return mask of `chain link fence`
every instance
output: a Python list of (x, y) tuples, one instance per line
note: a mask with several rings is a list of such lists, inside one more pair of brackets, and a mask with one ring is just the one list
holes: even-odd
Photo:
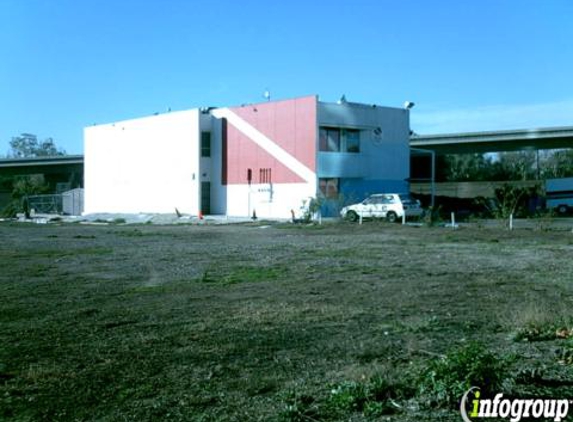
[(24, 209), (37, 214), (53, 214), (76, 215), (80, 215), (83, 211), (83, 205), (84, 201), (82, 188), (76, 188), (60, 194), (29, 195), (23, 199), (24, 203)]

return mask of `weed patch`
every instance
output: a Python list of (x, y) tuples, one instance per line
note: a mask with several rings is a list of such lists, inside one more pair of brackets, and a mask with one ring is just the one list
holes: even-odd
[(284, 407), (280, 410), (279, 419), (282, 422), (305, 422), (318, 420), (322, 420), (320, 412), (319, 404), (312, 396), (296, 392), (296, 390), (291, 390), (285, 395), (284, 402)]
[(494, 394), (506, 387), (505, 383), (510, 379), (509, 369), (512, 358), (497, 356), (490, 352), (480, 343), (473, 342), (450, 352), (442, 358), (431, 361), (419, 380), (419, 392), (425, 404), (431, 407), (455, 407), (458, 403), (461, 396), (470, 388), (474, 386), (480, 387), (485, 394)]
[(280, 266), (272, 267), (239, 266), (226, 273), (216, 269), (210, 269), (205, 271), (199, 281), (203, 283), (215, 283), (227, 285), (242, 283), (269, 281), (275, 280), (287, 273), (286, 272), (286, 268)]
[(573, 326), (569, 312), (559, 308), (548, 311), (548, 306), (541, 306), (536, 304), (523, 307), (514, 314), (513, 319), (510, 324), (514, 327), (514, 332), (513, 339), (516, 341), (525, 341), (530, 342), (555, 340), (573, 337)]
[(565, 339), (573, 336), (573, 329), (569, 329), (565, 327), (556, 325), (545, 325), (532, 324), (522, 328), (515, 333), (514, 340), (517, 341), (544, 341), (560, 339)]
[(395, 413), (401, 410), (403, 406), (398, 403), (398, 401), (411, 398), (415, 392), (411, 385), (404, 384), (405, 378), (400, 383), (395, 380), (391, 380), (384, 376), (378, 375), (364, 382), (344, 382), (333, 387), (327, 401), (327, 407), (331, 413), (339, 415), (354, 412), (358, 412), (368, 416), (377, 416)]
[(368, 379), (363, 379), (359, 381), (345, 381), (330, 386), (326, 394), (322, 393), (319, 399), (307, 394), (302, 394), (292, 390), (288, 392), (284, 401), (284, 407), (281, 413), (281, 420), (291, 422), (315, 420), (330, 421), (346, 420), (354, 414), (359, 414), (365, 417), (374, 417), (401, 412), (405, 407), (399, 403), (410, 399), (414, 396), (415, 390), (410, 382), (412, 380), (409, 374), (403, 373), (400, 380), (390, 378), (384, 375), (376, 375)]

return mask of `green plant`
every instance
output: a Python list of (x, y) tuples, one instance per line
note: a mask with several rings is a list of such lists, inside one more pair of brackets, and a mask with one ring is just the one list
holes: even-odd
[(305, 422), (318, 420), (319, 416), (319, 409), (318, 404), (312, 396), (301, 394), (291, 389), (286, 395), (284, 399), (284, 407), (279, 414), (279, 420), (286, 422)]
[(432, 207), (429, 207), (423, 218), (423, 222), (427, 225), (430, 226), (434, 226), (438, 224), (442, 221), (441, 214), (441, 207), (440, 205)]
[(505, 220), (509, 219), (510, 215), (525, 214), (525, 211), (527, 199), (538, 194), (540, 188), (539, 186), (529, 187), (520, 187), (507, 183), (497, 188), (494, 191), (496, 206), (494, 210), (494, 217)]
[(480, 387), (485, 394), (495, 394), (503, 388), (504, 382), (508, 377), (509, 364), (511, 359), (499, 357), (488, 351), (481, 343), (473, 342), (460, 348), (454, 349), (442, 358), (431, 361), (421, 377), (419, 384), (419, 393), (428, 405), (438, 407), (452, 407), (457, 405), (463, 394), (470, 388), (474, 386)]
[(573, 365), (573, 344), (570, 340), (565, 346), (565, 347), (558, 349), (557, 354), (556, 353), (557, 357), (559, 363), (563, 365)]
[(350, 412), (358, 412), (362, 413), (366, 416), (378, 416), (384, 414), (396, 413), (401, 407), (395, 401), (411, 398), (415, 392), (408, 380), (408, 374), (403, 374), (400, 381), (395, 380), (382, 375), (377, 375), (366, 381), (359, 382), (353, 381), (346, 381), (336, 385), (332, 388), (326, 404), (327, 409), (335, 415), (346, 414)]
[(518, 330), (514, 337), (514, 341), (541, 341), (554, 340), (560, 338), (569, 338), (571, 334), (571, 331), (564, 327), (553, 324), (547, 324), (529, 323), (528, 325)]
[(533, 217), (536, 225), (536, 229), (544, 231), (549, 230), (555, 219), (557, 213), (555, 209), (544, 209), (540, 210), (537, 210)]
[(22, 212), (26, 213), (27, 216), (30, 212), (27, 197), (29, 195), (34, 195), (46, 193), (49, 189), (49, 185), (45, 183), (43, 177), (35, 175), (31, 176), (16, 176), (12, 181), (12, 187), (11, 200), (2, 211), (1, 213), (3, 217), (15, 217), (17, 213)]
[(329, 398), (329, 403), (332, 408), (343, 411), (363, 411), (365, 405), (368, 400), (369, 393), (366, 385), (362, 383), (350, 381), (346, 381), (337, 385), (331, 390), (331, 394)]

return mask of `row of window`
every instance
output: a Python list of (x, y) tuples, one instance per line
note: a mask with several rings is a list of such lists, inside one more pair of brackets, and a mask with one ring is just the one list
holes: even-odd
[[(319, 150), (323, 152), (341, 152), (356, 153), (360, 152), (360, 130), (351, 129), (331, 128), (321, 127), (319, 131)], [(211, 132), (201, 132), (201, 157), (211, 157)]]
[(360, 152), (360, 131), (355, 129), (331, 128), (321, 127), (319, 131), (319, 151), (328, 152), (341, 152), (356, 153)]
[[(265, 183), (271, 183), (272, 181), (272, 169), (270, 168), (260, 168), (259, 171), (259, 182), (260, 184)], [(253, 178), (252, 169), (248, 168), (250, 169), (247, 169), (247, 181), (249, 185), (253, 182)]]

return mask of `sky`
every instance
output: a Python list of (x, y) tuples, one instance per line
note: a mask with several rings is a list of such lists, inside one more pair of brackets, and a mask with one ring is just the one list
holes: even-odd
[(264, 101), (263, 94), (267, 89), (274, 100), (317, 94), (322, 101), (335, 101), (344, 94), (348, 101), (399, 107), (407, 100), (417, 104), (411, 111), (411, 129), (421, 134), (528, 128), (573, 125), (573, 1), (569, 0), (392, 0), (218, 0), (0, 0), (0, 155), (8, 152), (11, 138), (25, 132), (36, 134), (41, 140), (50, 137), (69, 154), (83, 154), (83, 127), (150, 115), (154, 113), (208, 106), (227, 106)]

